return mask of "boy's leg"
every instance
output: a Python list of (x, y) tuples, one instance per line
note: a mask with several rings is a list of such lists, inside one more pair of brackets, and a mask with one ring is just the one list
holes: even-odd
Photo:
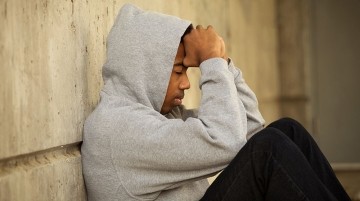
[(269, 127), (275, 128), (280, 130), (292, 140), (300, 149), (308, 161), (314, 171), (322, 182), (332, 193), (339, 200), (351, 200), (340, 183), (337, 178), (325, 156), (323, 154), (315, 141), (305, 128), (298, 122), (290, 118), (284, 118), (270, 124)]
[(268, 200), (285, 201), (292, 200), (292, 201), (303, 200), (325, 201), (337, 200), (333, 195), (320, 180), (315, 173), (298, 147), (286, 136), (280, 130), (273, 128), (265, 128), (257, 134), (253, 136), (224, 171), (218, 177), (208, 189), (204, 196), (201, 200), (221, 200), (225, 201), (236, 200), (249, 200), (253, 201), (260, 200)]

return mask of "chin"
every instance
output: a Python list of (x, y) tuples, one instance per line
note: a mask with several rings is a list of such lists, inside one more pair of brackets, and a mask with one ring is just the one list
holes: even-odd
[(159, 112), (164, 115), (165, 115), (171, 112), (172, 109), (163, 109)]

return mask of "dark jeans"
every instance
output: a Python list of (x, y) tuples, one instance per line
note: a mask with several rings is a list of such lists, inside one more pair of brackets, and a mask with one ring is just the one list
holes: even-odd
[(204, 201), (216, 201), (220, 200), (225, 201), (258, 201), (263, 200), (286, 201), (292, 201), (307, 200), (316, 201), (351, 200), (348, 196), (335, 175), (327, 160), (318, 147), (316, 143), (311, 136), (302, 125), (294, 120), (288, 118), (284, 118), (273, 123), (252, 137), (232, 161), (217, 178), (209, 188), (201, 200)]

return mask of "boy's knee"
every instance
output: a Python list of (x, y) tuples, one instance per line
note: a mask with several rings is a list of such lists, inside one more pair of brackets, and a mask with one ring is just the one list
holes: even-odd
[(278, 146), (283, 146), (284, 144), (285, 143), (289, 141), (289, 139), (283, 132), (278, 129), (270, 127), (268, 127), (256, 134), (250, 139), (248, 143), (252, 143), (253, 146), (255, 150), (261, 150), (265, 151), (269, 149), (272, 149)]
[(286, 124), (298, 124), (300, 123), (296, 120), (289, 117), (286, 117), (279, 119), (280, 122)]
[(300, 124), (299, 122), (293, 119), (288, 117), (283, 117), (285, 118), (282, 118), (278, 120), (271, 123), (268, 127), (282, 128), (290, 126), (299, 126)]

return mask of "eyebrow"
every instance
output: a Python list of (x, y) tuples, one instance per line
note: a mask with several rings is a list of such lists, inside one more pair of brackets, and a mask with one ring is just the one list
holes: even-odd
[(180, 66), (181, 65), (182, 66), (183, 65), (183, 61), (179, 61), (175, 62), (174, 66)]

